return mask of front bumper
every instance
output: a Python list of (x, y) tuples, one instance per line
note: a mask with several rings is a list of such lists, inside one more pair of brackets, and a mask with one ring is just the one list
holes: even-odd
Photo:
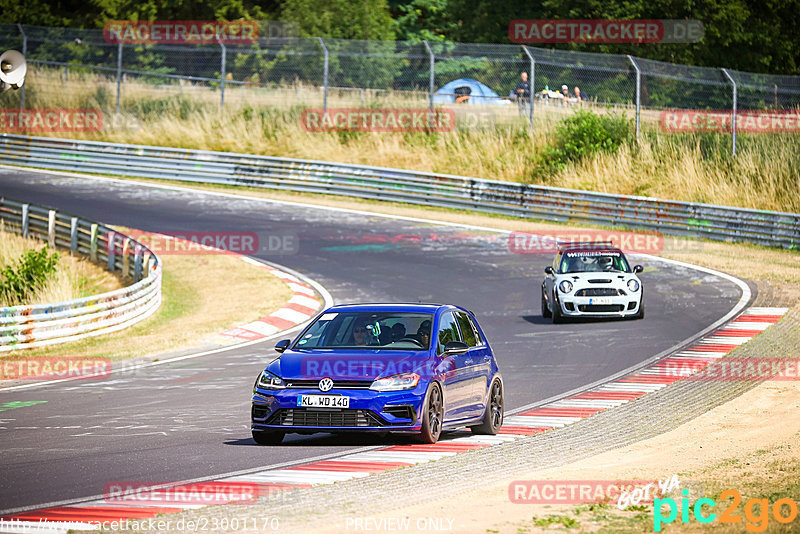
[[(641, 300), (641, 293), (622, 296), (600, 297), (588, 297), (559, 293), (558, 300), (562, 315), (572, 317), (624, 317), (636, 315), (639, 311)], [(598, 299), (602, 299), (602, 304), (598, 303)]]
[(413, 390), (390, 392), (377, 392), (369, 390), (332, 390), (324, 395), (344, 395), (350, 398), (349, 408), (299, 408), (296, 401), (300, 395), (320, 395), (321, 391), (313, 389), (256, 390), (252, 397), (251, 420), (252, 430), (281, 430), (287, 432), (309, 433), (314, 432), (346, 432), (350, 431), (367, 432), (373, 431), (382, 432), (417, 432), (421, 429), (422, 408), (427, 388), (421, 383)]

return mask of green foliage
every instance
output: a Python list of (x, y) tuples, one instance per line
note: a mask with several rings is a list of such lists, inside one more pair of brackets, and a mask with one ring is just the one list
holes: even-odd
[(49, 254), (46, 246), (39, 251), (29, 250), (24, 253), (16, 264), (7, 265), (0, 270), (0, 300), (11, 303), (20, 303), (37, 290), (43, 287), (47, 281), (56, 271), (60, 255), (56, 252)]
[[(550, 47), (605, 53), (630, 54), (650, 59), (714, 67), (722, 66), (753, 72), (800, 74), (800, 0), (709, 0), (702, 2), (687, 2), (676, 0), (629, 0), (621, 3), (597, 0), (522, 2), (518, 0), (387, 0), (266, 0), (61, 0), (57, 2), (42, 0), (0, 0), (0, 9), (5, 21), (44, 26), (102, 28), (107, 21), (128, 19), (147, 20), (257, 20), (278, 19), (297, 24), (302, 36), (352, 39), (453, 41), (487, 43), (509, 43), (508, 24), (515, 19), (696, 19), (703, 22), (706, 34), (701, 42), (686, 44), (576, 44), (546, 45)], [(38, 59), (52, 59), (43, 56), (48, 44), (43, 44)], [(90, 58), (81, 58), (81, 63), (90, 64)]]
[(397, 0), (390, 0), (389, 4), (391, 13), (396, 22), (397, 39), (402, 40), (418, 42), (425, 40), (430, 41), (446, 41), (458, 28), (453, 21), (448, 10), (448, 0), (413, 0), (409, 1)]
[(549, 527), (553, 525), (561, 525), (569, 529), (580, 527), (580, 522), (572, 517), (566, 516), (550, 515), (542, 518), (534, 518), (533, 523), (535, 526), (544, 527)]
[(394, 25), (385, 0), (363, 0), (359, 2), (348, 0), (284, 0), (281, 5), (280, 16), (281, 20), (297, 23), (301, 36), (310, 37), (323, 37), (347, 39), (378, 40), (394, 40)]
[(198, 99), (192, 98), (186, 95), (175, 95), (161, 98), (147, 98), (137, 99), (131, 102), (126, 103), (125, 110), (132, 113), (143, 120), (154, 119), (166, 115), (171, 115), (181, 120), (185, 120), (194, 114), (212, 110), (208, 105)]
[(540, 157), (540, 164), (537, 170), (537, 174), (544, 179), (554, 173), (564, 169), (569, 162), (576, 162), (600, 152), (615, 153), (621, 145), (632, 143), (631, 120), (619, 115), (598, 115), (589, 111), (580, 110), (571, 116), (561, 121), (556, 128), (555, 138), (551, 145), (545, 148)]

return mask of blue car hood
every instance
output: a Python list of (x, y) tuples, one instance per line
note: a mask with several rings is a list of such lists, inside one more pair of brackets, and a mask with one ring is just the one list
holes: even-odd
[(369, 350), (335, 351), (314, 350), (302, 351), (287, 350), (277, 359), (267, 366), (268, 371), (282, 378), (298, 380), (323, 378), (359, 380), (372, 380), (405, 372), (416, 372), (423, 376), (431, 375), (437, 359), (426, 351)]

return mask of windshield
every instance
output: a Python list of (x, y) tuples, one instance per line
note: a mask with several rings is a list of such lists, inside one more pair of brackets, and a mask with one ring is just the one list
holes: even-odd
[(342, 348), (353, 349), (420, 350), (429, 348), (433, 314), (396, 312), (329, 312), (323, 314), (308, 328), (294, 345), (293, 349), (331, 349)]
[(568, 252), (563, 255), (558, 273), (603, 272), (630, 272), (630, 268), (623, 254), (617, 251), (602, 251), (591, 250), (587, 251), (580, 251)]

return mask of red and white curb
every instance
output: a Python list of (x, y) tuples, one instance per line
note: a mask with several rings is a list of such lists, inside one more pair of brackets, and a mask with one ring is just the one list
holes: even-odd
[(317, 312), (323, 304), (312, 287), (293, 275), (245, 256), (242, 256), (243, 261), (264, 269), (281, 280), (293, 291), (293, 295), (283, 307), (267, 316), (247, 324), (227, 330), (219, 334), (230, 338), (251, 341), (266, 338), (281, 331), (290, 329), (311, 319)]
[[(645, 367), (609, 382), (556, 401), (506, 417), (499, 434), (495, 436), (481, 436), (459, 431), (432, 445), (397, 445), (345, 455), (331, 459), (217, 479), (213, 484), (220, 491), (240, 487), (243, 483), (257, 487), (261, 496), (271, 496), (278, 492), (353, 479), (480, 449), (565, 426), (611, 408), (633, 401), (686, 377), (663, 372), (666, 365), (689, 362), (698, 370), (697, 362), (709, 363), (721, 358), (780, 320), (789, 308), (750, 307), (734, 319), (683, 349)], [(97, 522), (110, 521), (140, 521), (162, 514), (200, 507), (200, 505), (175, 503), (153, 506), (109, 504), (103, 500), (18, 513), (0, 518), (0, 532), (64, 532), (68, 529), (98, 529)]]

